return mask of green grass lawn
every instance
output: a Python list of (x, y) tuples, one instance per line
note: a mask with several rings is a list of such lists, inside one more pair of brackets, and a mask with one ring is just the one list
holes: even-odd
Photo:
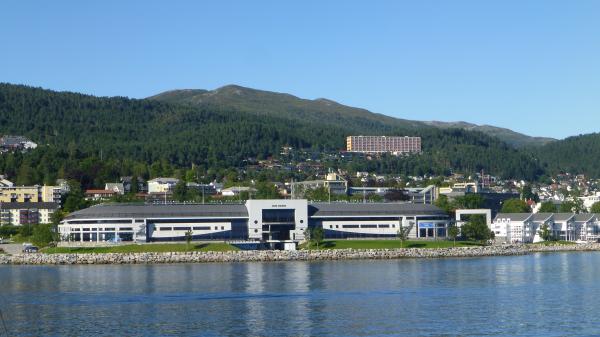
[(24, 237), (19, 234), (15, 234), (17, 235), (13, 235), (10, 239), (12, 242), (13, 243), (18, 243), (31, 242), (32, 236)]
[(568, 241), (560, 240), (562, 241), (545, 241), (534, 243), (534, 245), (546, 245), (544, 246), (553, 245), (574, 245), (578, 244), (576, 242)]
[(44, 253), (54, 254), (59, 253), (125, 253), (148, 252), (176, 252), (199, 251), (233, 251), (240, 250), (236, 247), (225, 243), (212, 243), (196, 244), (192, 243), (188, 246), (184, 243), (179, 244), (161, 244), (119, 245), (104, 247), (56, 247), (46, 248), (41, 251)]
[[(350, 248), (357, 249), (382, 249), (401, 248), (401, 241), (399, 240), (327, 240), (322, 242), (319, 248), (322, 249), (346, 249)], [(453, 241), (441, 240), (436, 241), (430, 240), (410, 240), (408, 241), (403, 241), (402, 248), (448, 248), (453, 247)], [(456, 247), (480, 246), (480, 243), (468, 241), (456, 241)], [(311, 244), (311, 250), (317, 247)]]

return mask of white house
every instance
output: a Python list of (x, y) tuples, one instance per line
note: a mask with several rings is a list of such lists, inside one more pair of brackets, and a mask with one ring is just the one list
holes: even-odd
[(122, 195), (125, 193), (125, 189), (123, 183), (106, 183), (105, 186), (105, 190), (108, 190), (113, 191), (117, 194)]
[(596, 214), (550, 213), (498, 213), (491, 225), (491, 229), (494, 233), (497, 240), (513, 243), (528, 243), (540, 241), (540, 232), (543, 227), (547, 226), (553, 236), (559, 240), (572, 241), (597, 241), (600, 237), (600, 217)]
[(251, 193), (255, 193), (256, 189), (249, 187), (239, 186), (236, 186), (227, 188), (221, 190), (221, 195), (224, 196), (237, 196), (241, 194), (239, 193), (246, 192)]
[(148, 193), (164, 193), (172, 191), (177, 183), (180, 181), (176, 178), (167, 178), (159, 177), (161, 178), (156, 178), (148, 181)]

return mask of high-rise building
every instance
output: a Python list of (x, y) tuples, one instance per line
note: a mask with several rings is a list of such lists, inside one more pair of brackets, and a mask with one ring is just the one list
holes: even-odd
[(388, 136), (347, 136), (347, 151), (350, 152), (373, 153), (392, 153), (396, 154), (413, 153), (417, 153), (421, 152), (421, 137), (412, 137), (404, 136), (406, 137)]

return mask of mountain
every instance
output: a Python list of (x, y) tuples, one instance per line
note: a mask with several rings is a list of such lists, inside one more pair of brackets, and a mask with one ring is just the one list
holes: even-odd
[(381, 114), (373, 113), (365, 109), (351, 107), (343, 105), (331, 100), (321, 98), (313, 100), (304, 99), (288, 94), (253, 89), (235, 85), (229, 85), (211, 91), (190, 89), (168, 91), (148, 98), (148, 99), (170, 103), (183, 104), (204, 107), (226, 107), (233, 110), (252, 114), (312, 122), (327, 125), (339, 126), (341, 124), (352, 125), (359, 122), (366, 127), (402, 128), (408, 130), (427, 126), (420, 122), (394, 118)]
[(569, 137), (565, 139), (547, 144), (541, 147), (535, 149), (535, 155), (539, 158), (547, 173), (552, 174), (563, 173), (568, 172), (574, 174), (584, 174), (589, 177), (596, 178), (600, 178), (600, 133), (589, 134)]
[[(328, 165), (355, 171), (372, 171), (406, 175), (447, 174), (453, 171), (474, 173), (482, 170), (503, 177), (533, 179), (542, 173), (536, 159), (529, 153), (516, 149), (497, 139), (478, 132), (453, 128), (441, 129), (416, 122), (397, 119), (342, 105), (328, 100), (302, 100), (289, 95), (248, 90), (230, 86), (216, 91), (178, 91), (166, 93), (151, 99), (130, 99), (122, 97), (101, 97), (9, 84), (0, 84), (0, 134), (24, 135), (41, 145), (29, 153), (0, 156), (0, 172), (16, 178), (19, 184), (51, 182), (58, 176), (80, 180), (84, 186), (103, 186), (103, 182), (113, 182), (121, 175), (142, 175), (146, 177), (175, 174), (176, 170), (188, 170), (192, 165), (221, 174), (231, 174), (231, 168), (242, 168), (248, 158), (265, 158), (278, 155), (282, 145), (317, 152), (337, 153), (345, 147), (345, 137), (354, 134), (416, 135), (422, 137), (423, 154), (405, 157), (385, 156), (378, 161), (358, 156), (351, 160), (329, 159)], [(302, 173), (289, 171), (288, 176)], [(275, 98), (280, 99), (278, 104), (272, 103)]]
[(458, 128), (466, 130), (481, 132), (499, 139), (517, 148), (542, 146), (555, 141), (557, 139), (545, 137), (534, 137), (522, 134), (509, 129), (487, 125), (478, 125), (461, 121), (459, 122), (451, 122), (427, 121), (426, 124), (440, 128)]
[(454, 128), (480, 132), (497, 138), (517, 148), (543, 145), (555, 140), (551, 138), (532, 137), (503, 128), (485, 125), (481, 126), (464, 122), (441, 122), (435, 121), (425, 122), (396, 118), (371, 112), (365, 109), (351, 107), (323, 98), (312, 100), (304, 99), (288, 94), (253, 89), (235, 85), (229, 85), (211, 91), (198, 89), (171, 90), (148, 98), (170, 103), (185, 104), (196, 106), (226, 106), (235, 110), (260, 115), (277, 116), (297, 120), (302, 120), (331, 125), (338, 125), (342, 123), (358, 123), (401, 128), (409, 131), (418, 128), (434, 127), (443, 129)]

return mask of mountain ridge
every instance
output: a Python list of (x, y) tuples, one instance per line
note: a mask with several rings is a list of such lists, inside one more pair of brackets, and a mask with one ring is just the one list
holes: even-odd
[[(288, 95), (274, 95), (277, 100), (296, 104), (279, 106), (265, 105), (263, 100), (239, 98), (250, 92), (234, 87), (224, 88), (217, 92), (191, 91), (209, 102), (194, 106), (190, 104), (172, 104), (154, 99), (131, 99), (123, 97), (99, 97), (74, 93), (60, 92), (26, 86), (0, 83), (0, 133), (24, 135), (43, 145), (23, 156), (0, 156), (0, 171), (12, 176), (18, 175), (21, 183), (40, 181), (36, 177), (45, 176), (44, 181), (52, 181), (53, 175), (86, 181), (85, 186), (102, 186), (102, 182), (114, 180), (119, 174), (132, 175), (132, 166), (139, 167), (144, 176), (159, 176), (173, 171), (167, 167), (186, 169), (192, 166), (210, 170), (228, 170), (244, 167), (248, 161), (270, 158), (279, 154), (283, 146), (290, 146), (313, 155), (324, 154), (329, 165), (351, 171), (367, 171), (414, 176), (431, 175), (445, 175), (451, 172), (479, 172), (483, 170), (505, 178), (513, 177), (530, 180), (542, 173), (538, 163), (529, 153), (518, 150), (499, 140), (481, 133), (457, 129), (441, 129), (370, 113), (360, 109), (341, 107), (330, 101), (307, 102)], [(385, 156), (373, 161), (366, 156), (355, 156), (350, 160), (337, 155), (345, 146), (345, 137), (352, 135), (413, 135), (422, 137), (422, 154), (411, 156)], [(168, 94), (178, 100), (178, 94), (187, 97), (190, 91), (173, 91)], [(88, 172), (103, 172), (101, 180)], [(301, 173), (294, 171), (285, 174), (296, 175)], [(23, 162), (15, 165), (15, 158)], [(260, 93), (271, 97), (272, 93)], [(228, 104), (220, 104), (222, 99)]]
[(276, 92), (256, 89), (230, 84), (212, 90), (198, 89), (179, 89), (166, 91), (149, 97), (147, 99), (179, 104), (188, 104), (198, 106), (217, 104), (226, 104), (245, 112), (268, 115), (279, 115), (284, 114), (286, 118), (297, 119), (304, 119), (308, 118), (315, 121), (323, 117), (334, 119), (323, 121), (327, 123), (340, 121), (340, 114), (355, 118), (363, 118), (375, 123), (382, 123), (407, 129), (434, 127), (444, 129), (454, 128), (481, 132), (497, 138), (516, 148), (543, 146), (557, 140), (553, 138), (529, 136), (506, 128), (489, 125), (479, 125), (463, 121), (451, 122), (410, 120), (373, 112), (366, 109), (348, 106), (328, 98), (306, 99), (287, 93)]

